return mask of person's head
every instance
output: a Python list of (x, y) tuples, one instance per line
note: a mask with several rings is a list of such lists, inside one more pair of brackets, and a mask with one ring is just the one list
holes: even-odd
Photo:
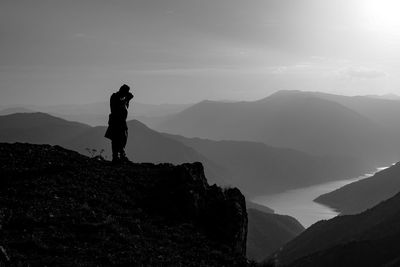
[(130, 91), (130, 87), (128, 85), (124, 84), (120, 87), (119, 92), (123, 95), (127, 95), (129, 92)]

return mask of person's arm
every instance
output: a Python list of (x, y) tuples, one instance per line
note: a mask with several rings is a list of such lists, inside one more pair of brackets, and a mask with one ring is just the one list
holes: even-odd
[(128, 93), (126, 97), (125, 96), (126, 103), (126, 107), (129, 108), (129, 104), (131, 99), (133, 99), (133, 97), (134, 97), (132, 93)]
[(111, 113), (115, 113), (116, 109), (116, 98), (115, 94), (112, 94), (110, 98), (110, 109)]

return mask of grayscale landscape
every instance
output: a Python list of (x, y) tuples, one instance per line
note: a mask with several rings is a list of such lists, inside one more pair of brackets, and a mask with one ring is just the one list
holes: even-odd
[(400, 33), (399, 2), (392, 0), (250, 0), (192, 0), (50, 1), (4, 0), (0, 9), (0, 221), (0, 266), (118, 266), (357, 267), (395, 267), (400, 265), (400, 76)]

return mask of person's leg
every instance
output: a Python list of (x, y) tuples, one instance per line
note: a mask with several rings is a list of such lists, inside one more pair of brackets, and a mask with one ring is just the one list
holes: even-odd
[(127, 130), (126, 130), (121, 137), (121, 142), (120, 153), (120, 157), (122, 160), (129, 161), (129, 160), (126, 155), (125, 150), (125, 149), (127, 142), (128, 134)]
[(115, 137), (112, 141), (112, 161), (115, 162), (119, 161), (119, 157), (120, 147), (118, 139), (115, 139)]

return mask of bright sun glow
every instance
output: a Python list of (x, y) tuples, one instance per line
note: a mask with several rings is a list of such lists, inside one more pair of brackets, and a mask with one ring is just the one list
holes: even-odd
[(391, 34), (395, 35), (400, 34), (400, 0), (362, 0), (361, 3), (363, 5), (364, 13), (368, 25), (366, 26), (370, 29), (382, 32), (387, 34)]

